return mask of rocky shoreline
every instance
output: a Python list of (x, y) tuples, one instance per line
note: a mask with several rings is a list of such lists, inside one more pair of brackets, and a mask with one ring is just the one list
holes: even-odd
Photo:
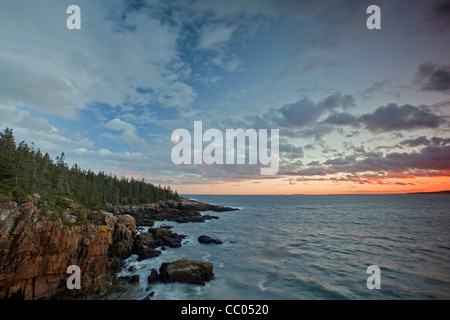
[[(154, 221), (199, 222), (219, 217), (208, 215), (202, 215), (200, 211), (213, 211), (217, 212), (239, 210), (232, 208), (212, 205), (182, 198), (181, 202), (167, 201), (152, 204), (129, 206), (118, 206), (106, 205), (106, 211), (85, 209), (67, 198), (68, 207), (66, 211), (58, 215), (47, 208), (37, 193), (18, 203), (11, 201), (0, 202), (0, 299), (101, 299), (110, 290), (120, 290), (121, 284), (115, 276), (121, 267), (121, 261), (136, 253), (141, 260), (158, 256), (166, 247), (175, 248), (181, 246), (184, 235), (176, 234), (167, 227), (149, 228), (147, 233), (136, 231), (140, 227), (153, 227)], [(165, 262), (158, 271), (154, 270), (147, 281), (184, 281), (190, 283), (203, 284), (213, 278), (212, 264), (200, 261), (180, 259), (184, 261)], [(78, 265), (81, 270), (82, 290), (68, 290), (66, 283), (68, 276), (67, 267), (71, 265)], [(212, 239), (214, 243), (219, 243), (219, 239)], [(140, 280), (135, 278), (128, 282)]]
[[(154, 228), (154, 221), (174, 221), (179, 223), (198, 222), (213, 219), (218, 219), (218, 217), (209, 215), (202, 215), (199, 211), (212, 211), (217, 212), (234, 211), (239, 209), (202, 203), (197, 201), (182, 198), (181, 202), (168, 201), (152, 204), (133, 206), (107, 206), (109, 211), (119, 215), (124, 214), (132, 216), (136, 219), (138, 232), (135, 238), (133, 254), (138, 254), (136, 261), (140, 261), (161, 255), (161, 250), (166, 250), (166, 247), (177, 248), (182, 246), (182, 240), (187, 236), (171, 232), (171, 226), (162, 225), (158, 228)], [(206, 261), (191, 260), (184, 257), (175, 261), (163, 262), (159, 269), (152, 269), (146, 279), (140, 279), (139, 274), (133, 274), (134, 267), (130, 266), (128, 270), (132, 275), (120, 277), (114, 286), (110, 287), (110, 292), (119, 292), (125, 290), (128, 285), (134, 285), (145, 280), (149, 285), (159, 282), (184, 282), (199, 285), (203, 285), (214, 278), (213, 263)], [(221, 240), (202, 235), (197, 239), (201, 243), (209, 243), (222, 244)], [(149, 300), (156, 292), (152, 291), (143, 300)], [(147, 290), (151, 289), (150, 285)]]
[(218, 212), (239, 210), (239, 209), (202, 203), (200, 202), (184, 198), (181, 199), (183, 200), (179, 202), (173, 201), (167, 201), (143, 205), (125, 206), (113, 206), (109, 204), (106, 204), (105, 209), (109, 212), (113, 213), (117, 215), (126, 214), (130, 215), (134, 217), (138, 226), (153, 226), (153, 221), (161, 221), (165, 220), (170, 221), (174, 221), (179, 223), (196, 222), (202, 222), (206, 220), (217, 219), (217, 216), (206, 215), (202, 215), (200, 211), (211, 211)]

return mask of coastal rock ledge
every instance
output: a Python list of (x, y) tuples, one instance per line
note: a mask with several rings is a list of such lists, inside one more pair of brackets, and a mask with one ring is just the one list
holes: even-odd
[(180, 223), (195, 222), (204, 222), (205, 220), (218, 219), (218, 217), (207, 214), (202, 215), (200, 212), (205, 211), (221, 212), (228, 211), (235, 211), (240, 209), (234, 208), (207, 204), (188, 199), (182, 198), (182, 201), (161, 201), (157, 203), (138, 205), (134, 205), (130, 206), (126, 205), (122, 206), (113, 206), (109, 204), (105, 205), (106, 210), (115, 214), (127, 214), (133, 216), (138, 226), (153, 226), (155, 220), (161, 221), (166, 220)]

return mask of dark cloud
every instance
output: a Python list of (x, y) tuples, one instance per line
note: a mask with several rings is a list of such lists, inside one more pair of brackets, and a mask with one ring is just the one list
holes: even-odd
[(349, 95), (344, 95), (338, 92), (336, 92), (318, 103), (306, 98), (291, 104), (287, 104), (280, 108), (279, 111), (283, 117), (277, 120), (281, 126), (301, 128), (316, 122), (324, 113), (335, 110), (339, 108), (345, 109), (355, 107), (355, 102), (353, 96)]
[(410, 147), (422, 146), (426, 146), (431, 144), (431, 141), (426, 138), (425, 136), (422, 136), (415, 139), (410, 139), (404, 140), (400, 142), (400, 145), (406, 145)]
[(322, 141), (321, 138), (326, 135), (332, 133), (335, 129), (331, 126), (326, 124), (318, 123), (314, 123), (314, 124), (306, 128), (302, 128), (302, 129), (296, 131), (294, 137), (308, 138), (310, 137), (314, 138), (317, 141)]
[(337, 113), (335, 112), (330, 115), (325, 121), (325, 123), (337, 125), (349, 125), (357, 127), (361, 126), (360, 125), (356, 116), (353, 115), (348, 113)]
[[(394, 184), (401, 185), (416, 185), (413, 183), (396, 182), (386, 181), (386, 179), (393, 178), (389, 175), (383, 174), (377, 175), (369, 175), (371, 176), (363, 175), (348, 175), (344, 177), (330, 177), (310, 178), (312, 177), (307, 178), (303, 177), (302, 178), (298, 178), (295, 180), (300, 182), (319, 181), (327, 181), (339, 183), (342, 182), (350, 182), (360, 184), (377, 184), (390, 185)], [(399, 178), (405, 178), (403, 176)]]
[(315, 175), (323, 175), (343, 173), (348, 173), (353, 174), (365, 172), (381, 172), (396, 173), (400, 175), (407, 175), (414, 176), (418, 172), (428, 171), (432, 175), (447, 174), (450, 169), (450, 146), (441, 146), (429, 145), (421, 150), (420, 152), (402, 153), (395, 152), (382, 156), (379, 154), (366, 154), (364, 158), (360, 160), (350, 161), (353, 160), (349, 158), (341, 159), (327, 160), (323, 166), (316, 166), (297, 171), (296, 175), (308, 176)]
[(436, 137), (432, 137), (431, 140), (434, 146), (435, 145), (439, 145), (444, 146), (448, 144), (450, 144), (450, 138), (444, 138)]
[(423, 91), (435, 91), (439, 92), (450, 93), (450, 65), (438, 65), (431, 62), (425, 62), (419, 66), (419, 70), (416, 75), (417, 81)]
[(390, 80), (383, 80), (385, 81), (375, 82), (370, 86), (370, 87), (365, 90), (363, 94), (366, 98), (370, 97), (375, 93), (380, 91), (390, 83)]
[(279, 151), (280, 153), (284, 153), (283, 158), (286, 157), (290, 159), (292, 159), (303, 158), (304, 154), (303, 149), (302, 147), (297, 147), (289, 143), (281, 143), (279, 146)]
[(450, 18), (450, 1), (448, 0), (444, 1), (443, 1), (434, 7), (434, 10), (436, 13), (446, 17)]
[(445, 0), (436, 5), (433, 9), (434, 16), (438, 19), (441, 19), (449, 24), (450, 24), (450, 2), (449, 0)]
[(425, 128), (436, 128), (444, 122), (444, 118), (435, 114), (426, 106), (417, 107), (412, 105), (407, 104), (399, 107), (397, 104), (392, 103), (385, 106), (380, 107), (371, 114), (365, 114), (358, 118), (370, 131), (382, 131), (409, 130)]
[(312, 100), (308, 99), (303, 99), (303, 100), (290, 104), (285, 105), (279, 110), (283, 117), (280, 124), (289, 127), (303, 127), (316, 121), (319, 116), (321, 115), (322, 111)]
[(351, 160), (349, 160), (341, 158), (337, 158), (335, 159), (330, 159), (324, 162), (326, 163), (323, 164), (328, 165), (345, 165), (351, 163)]
[(342, 95), (342, 94), (338, 92), (332, 95), (331, 95), (319, 104), (319, 108), (323, 110), (333, 110), (337, 108), (342, 107), (345, 111), (345, 109), (355, 107), (355, 101), (353, 97), (353, 96), (346, 94), (348, 95)]

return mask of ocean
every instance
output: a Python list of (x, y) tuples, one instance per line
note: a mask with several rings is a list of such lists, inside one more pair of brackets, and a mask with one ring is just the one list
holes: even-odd
[[(204, 212), (220, 217), (200, 223), (155, 222), (156, 226), (163, 224), (173, 226), (172, 232), (188, 235), (180, 248), (168, 248), (158, 257), (138, 262), (136, 254), (126, 260), (124, 267), (118, 276), (140, 274), (140, 284), (128, 285), (126, 291), (119, 294), (112, 294), (106, 299), (142, 299), (154, 290), (153, 300), (262, 300), (383, 299), (450, 299), (450, 195), (428, 194), (410, 195), (302, 195), (266, 196), (184, 195), (185, 197), (212, 204), (239, 208), (239, 211), (223, 212)], [(204, 260), (213, 262), (215, 279), (203, 286), (180, 283), (165, 283), (147, 284), (147, 278), (152, 268), (159, 269), (162, 262), (174, 261), (181, 258)], [(367, 280), (373, 275), (366, 270), (371, 264), (379, 267), (379, 289), (368, 289)], [(223, 240), (223, 244), (200, 244), (196, 239), (202, 234)], [(129, 266), (135, 266), (135, 271), (128, 271)]]

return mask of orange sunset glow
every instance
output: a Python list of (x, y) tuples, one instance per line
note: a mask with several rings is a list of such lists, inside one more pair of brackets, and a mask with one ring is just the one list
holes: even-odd
[(450, 177), (413, 177), (406, 179), (391, 179), (381, 182), (379, 180), (367, 181), (363, 184), (359, 184), (352, 182), (320, 181), (297, 182), (292, 185), (292, 180), (280, 179), (257, 181), (248, 181), (217, 183), (210, 183), (190, 185), (175, 185), (171, 187), (176, 190), (181, 194), (194, 194), (255, 195), (280, 195), (303, 194), (319, 195), (322, 194), (396, 194), (422, 192), (437, 192), (450, 189)]

